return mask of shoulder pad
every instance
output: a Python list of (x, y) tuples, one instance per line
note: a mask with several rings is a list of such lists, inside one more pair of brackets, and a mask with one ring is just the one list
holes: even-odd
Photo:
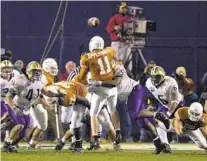
[(25, 75), (23, 74), (19, 74), (21, 75), (16, 76), (11, 79), (11, 85), (15, 87), (18, 86), (25, 86), (27, 81), (27, 79)]

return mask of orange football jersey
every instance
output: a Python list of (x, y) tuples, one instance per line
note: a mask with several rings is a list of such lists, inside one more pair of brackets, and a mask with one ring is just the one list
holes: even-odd
[(115, 53), (115, 51), (113, 48), (109, 47), (102, 50), (97, 50), (90, 53), (85, 54), (81, 57), (80, 64), (81, 68), (80, 72), (79, 79), (84, 80), (86, 76), (89, 71), (91, 72), (91, 79), (94, 80), (104, 81), (105, 80), (112, 80), (114, 76), (114, 72), (113, 67), (114, 62), (113, 58)]
[(182, 121), (183, 125), (184, 128), (188, 130), (195, 130), (201, 127), (207, 126), (207, 116), (204, 112), (202, 116), (202, 117), (198, 122), (194, 122), (189, 119), (188, 116), (188, 111), (189, 107), (183, 107), (181, 108), (180, 108), (176, 111), (175, 116), (175, 117), (172, 122), (172, 124), (175, 128), (175, 120), (176, 118)]
[(73, 81), (69, 82), (67, 81), (63, 81), (61, 82), (60, 82), (53, 84), (59, 87), (61, 92), (65, 93), (66, 95), (64, 102), (64, 106), (66, 106), (66, 107), (70, 105), (75, 103), (76, 99), (77, 94), (78, 95), (84, 97), (86, 96), (87, 92), (86, 86), (78, 82)]
[(77, 75), (71, 80), (74, 82), (78, 82), (85, 85), (88, 85), (88, 82), (86, 76), (84, 80), (77, 79), (79, 78), (79, 75)]

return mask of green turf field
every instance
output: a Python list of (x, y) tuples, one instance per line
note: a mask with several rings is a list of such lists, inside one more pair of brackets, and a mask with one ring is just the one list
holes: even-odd
[(207, 161), (207, 154), (203, 151), (183, 151), (174, 150), (172, 154), (164, 154), (156, 155), (150, 154), (154, 151), (148, 150), (123, 150), (118, 152), (110, 150), (93, 151), (91, 152), (85, 150), (83, 153), (76, 153), (68, 152), (68, 150), (64, 149), (64, 150), (60, 152), (56, 152), (53, 150), (43, 149), (31, 150), (27, 150), (21, 149), (20, 148), (19, 153), (10, 153), (12, 154), (5, 153), (1, 153), (1, 160), (4, 161)]

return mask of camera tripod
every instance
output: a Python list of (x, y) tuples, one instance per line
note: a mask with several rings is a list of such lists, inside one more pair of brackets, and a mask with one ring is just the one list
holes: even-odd
[(141, 73), (143, 72), (143, 68), (141, 68), (141, 63), (145, 64), (144, 65), (144, 68), (147, 64), (147, 63), (143, 55), (143, 51), (142, 53), (143, 48), (137, 46), (133, 46), (131, 49), (132, 59), (132, 70), (133, 76), (135, 80), (138, 80), (138, 78), (140, 74)]

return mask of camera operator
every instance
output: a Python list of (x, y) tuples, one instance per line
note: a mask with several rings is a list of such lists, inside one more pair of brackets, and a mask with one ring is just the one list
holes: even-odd
[(111, 41), (111, 47), (115, 48), (116, 54), (115, 56), (117, 60), (122, 60), (123, 63), (128, 72), (131, 72), (132, 68), (131, 55), (131, 48), (130, 44), (126, 43), (121, 37), (119, 33), (120, 33), (121, 29), (123, 28), (124, 22), (132, 18), (131, 17), (127, 15), (127, 4), (123, 2), (122, 2), (118, 9), (117, 10), (118, 13), (112, 16), (109, 21), (106, 27), (106, 29), (110, 36)]

